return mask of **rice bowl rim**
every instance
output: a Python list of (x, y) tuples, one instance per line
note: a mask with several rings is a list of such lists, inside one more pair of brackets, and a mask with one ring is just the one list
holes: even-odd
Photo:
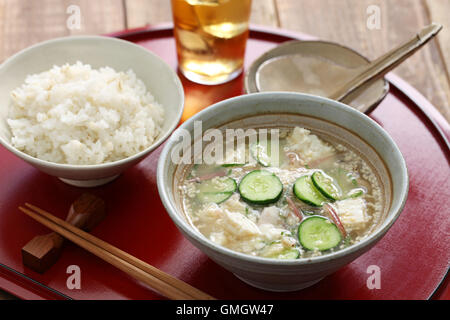
[[(86, 39), (93, 40), (97, 39), (103, 41), (109, 41), (119, 43), (122, 45), (139, 50), (151, 57), (163, 66), (174, 81), (175, 86), (180, 97), (180, 102), (175, 116), (170, 119), (164, 118), (164, 122), (169, 121), (173, 121), (170, 125), (168, 129), (159, 133), (154, 143), (141, 151), (128, 157), (115, 161), (98, 164), (74, 164), (58, 163), (45, 160), (32, 156), (14, 147), (9, 140), (8, 142), (0, 136), (0, 142), (6, 149), (27, 161), (31, 163), (43, 166), (52, 167), (56, 169), (77, 169), (81, 168), (89, 170), (105, 169), (110, 168), (136, 160), (144, 156), (158, 147), (169, 137), (179, 124), (183, 113), (185, 100), (183, 87), (179, 78), (175, 72), (167, 63), (158, 56), (150, 51), (134, 43), (124, 40), (106, 36), (89, 35), (87, 36), (75, 36), (61, 37), (41, 42), (26, 48), (22, 50), (5, 60), (0, 66), (0, 70), (13, 63), (20, 57), (33, 51), (39, 48), (57, 43), (64, 42), (86, 40)], [(156, 102), (164, 108), (157, 100)], [(112, 68), (117, 72), (112, 66)]]

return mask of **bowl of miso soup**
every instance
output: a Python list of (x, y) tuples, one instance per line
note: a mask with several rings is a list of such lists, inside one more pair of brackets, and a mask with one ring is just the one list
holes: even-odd
[(346, 265), (374, 246), (386, 233), (401, 213), (408, 194), (408, 178), (406, 164), (396, 144), (383, 128), (367, 116), (341, 103), (320, 97), (296, 93), (279, 93), (271, 92), (245, 95), (222, 101), (202, 111), (181, 125), (165, 145), (158, 164), (157, 179), (160, 196), (169, 215), (181, 232), (197, 247), (216, 262), (250, 285), (270, 291), (294, 291), (313, 285), (327, 275)]

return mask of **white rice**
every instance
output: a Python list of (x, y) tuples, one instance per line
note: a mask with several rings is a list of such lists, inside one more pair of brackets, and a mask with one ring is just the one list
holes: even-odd
[(22, 86), (12, 91), (8, 122), (12, 133), (11, 141), (14, 147), (34, 157), (52, 162), (81, 165), (98, 164), (115, 161), (131, 156), (145, 149), (153, 143), (160, 133), (164, 118), (164, 110), (147, 90), (144, 84), (132, 70), (125, 72), (117, 72), (109, 66), (95, 70), (89, 65), (78, 62), (73, 65), (54, 66), (51, 70), (39, 74), (29, 75)]

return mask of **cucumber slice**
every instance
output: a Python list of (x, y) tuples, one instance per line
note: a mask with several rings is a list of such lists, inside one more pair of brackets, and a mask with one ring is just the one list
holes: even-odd
[(225, 163), (227, 164), (222, 164), (221, 166), (226, 168), (230, 167), (234, 167), (243, 166), (246, 164), (244, 163)]
[(219, 204), (225, 201), (229, 198), (230, 198), (233, 193), (234, 192), (205, 192), (197, 194), (197, 199), (202, 203), (215, 203)]
[(268, 244), (263, 250), (261, 256), (266, 258), (279, 259), (298, 259), (300, 256), (300, 250), (297, 248), (283, 248), (280, 244), (279, 242), (274, 242), (276, 243)]
[(283, 260), (294, 259), (298, 259), (300, 256), (300, 252), (299, 250), (295, 248), (290, 248), (292, 249), (286, 249), (280, 253), (272, 256), (266, 256), (266, 258), (278, 259)]
[(229, 192), (233, 192), (237, 189), (237, 185), (234, 179), (225, 176), (223, 177), (218, 177), (200, 182), (198, 185), (198, 189), (201, 193), (205, 192), (206, 193), (212, 193)]
[(342, 236), (339, 230), (336, 225), (329, 220), (323, 217), (319, 216), (314, 216), (303, 220), (299, 226), (298, 231), (298, 235), (300, 244), (306, 249), (311, 250), (316, 250), (325, 251), (335, 247), (342, 241)]
[(297, 249), (293, 248), (285, 250), (283, 253), (282, 253), (275, 257), (277, 259), (298, 259), (300, 256), (300, 251)]
[(270, 159), (269, 148), (270, 148), (267, 142), (263, 143), (258, 142), (253, 144), (250, 147), (250, 151), (252, 156), (257, 162), (263, 166), (267, 167), (270, 166)]
[(249, 203), (262, 205), (276, 202), (280, 197), (283, 190), (283, 186), (279, 178), (274, 174), (268, 171), (264, 170), (254, 170), (244, 176), (239, 185), (239, 191), (241, 196), (243, 200)]
[(317, 171), (312, 174), (312, 181), (315, 187), (326, 197), (332, 200), (337, 200), (341, 198), (341, 192), (339, 188), (334, 182), (332, 178), (326, 175), (319, 171)]
[(350, 191), (356, 187), (359, 187), (356, 179), (352, 173), (347, 171), (340, 167), (336, 167), (328, 170), (325, 170), (325, 174), (333, 178), (333, 179), (340, 188), (342, 192), (343, 195), (347, 194)]
[(208, 203), (213, 202), (218, 204), (228, 199), (237, 189), (237, 185), (234, 179), (227, 177), (220, 177), (212, 179), (203, 181), (198, 185), (198, 190), (197, 199), (202, 203)]
[(347, 194), (346, 199), (351, 198), (356, 198), (364, 195), (364, 189), (360, 188), (357, 188), (352, 190)]
[(302, 214), (308, 216), (312, 216), (317, 214), (316, 212), (309, 210), (300, 209)]
[(340, 167), (325, 171), (327, 172), (325, 173), (334, 179), (341, 190), (342, 195), (340, 199), (356, 198), (362, 196), (367, 192), (363, 186), (359, 186), (358, 182), (354, 174), (343, 169)]
[(296, 197), (300, 200), (308, 204), (313, 206), (318, 207), (322, 206), (327, 200), (315, 187), (312, 181), (311, 176), (303, 176), (296, 180), (293, 187), (293, 191)]

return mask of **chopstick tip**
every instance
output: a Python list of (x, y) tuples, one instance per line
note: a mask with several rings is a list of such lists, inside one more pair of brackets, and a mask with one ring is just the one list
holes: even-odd
[(21, 206), (19, 206), (18, 209), (27, 215), (30, 215), (30, 210), (27, 209)]

